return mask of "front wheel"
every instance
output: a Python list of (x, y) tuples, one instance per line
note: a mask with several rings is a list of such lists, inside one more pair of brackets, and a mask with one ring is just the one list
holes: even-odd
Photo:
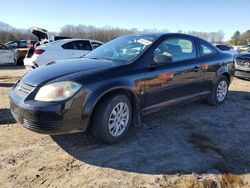
[(222, 104), (225, 100), (227, 96), (228, 92), (229, 83), (228, 79), (224, 76), (221, 76), (214, 86), (212, 90), (210, 95), (208, 97), (208, 102), (213, 105), (217, 105), (215, 106)]
[(112, 95), (105, 99), (99, 104), (94, 112), (92, 122), (91, 129), (94, 136), (99, 139), (107, 143), (114, 143), (118, 141), (123, 137), (124, 137), (128, 130), (131, 123), (132, 115), (132, 110), (130, 101), (127, 96), (120, 94), (115, 94), (117, 95)]

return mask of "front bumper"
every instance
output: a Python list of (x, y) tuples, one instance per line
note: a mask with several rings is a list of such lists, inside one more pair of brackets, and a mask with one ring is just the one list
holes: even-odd
[(27, 56), (24, 60), (24, 65), (27, 70), (31, 70), (37, 68), (38, 66), (31, 58), (27, 58)]
[(15, 88), (10, 91), (10, 106), (11, 112), (16, 121), (23, 125), (23, 127), (35, 132), (43, 134), (48, 134), (50, 135), (77, 132), (86, 130), (89, 120), (89, 115), (83, 115), (83, 110), (84, 104), (86, 100), (86, 94), (80, 91), (72, 98), (66, 101), (54, 102), (41, 102), (28, 99), (23, 99), (15, 92)]
[(236, 70), (235, 71), (235, 72), (234, 76), (237, 77), (241, 78), (250, 79), (250, 71)]

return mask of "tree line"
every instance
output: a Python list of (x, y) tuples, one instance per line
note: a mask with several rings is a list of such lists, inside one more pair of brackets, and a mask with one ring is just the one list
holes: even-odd
[[(54, 35), (58, 35), (67, 37), (78, 38), (89, 38), (99, 40), (105, 42), (122, 35), (131, 34), (142, 33), (165, 32), (169, 32), (166, 28), (165, 30), (149, 29), (139, 30), (135, 28), (129, 29), (119, 28), (109, 27), (111, 26), (100, 27), (81, 25), (73, 26), (75, 25), (66, 25), (61, 28), (60, 33), (53, 33)], [(34, 40), (37, 38), (28, 30), (21, 29), (16, 29), (7, 24), (0, 22), (0, 42), (4, 43), (13, 40)], [(197, 36), (213, 43), (224, 43), (224, 38), (225, 34), (222, 30), (210, 32), (205, 32), (191, 31), (185, 32), (181, 30), (177, 32), (183, 33), (187, 33), (192, 35)], [(250, 30), (249, 30), (241, 34), (239, 31), (236, 31), (229, 42), (233, 45), (241, 45), (245, 44), (250, 41)]]
[(214, 32), (204, 32), (190, 31), (187, 33), (198, 37), (199, 37), (208, 41), (209, 41), (214, 44), (217, 43), (217, 44), (224, 43), (223, 38), (224, 40), (225, 33), (221, 30), (220, 30), (216, 32), (212, 31)]
[(35, 36), (28, 31), (22, 31), (22, 32), (17, 30), (13, 30), (9, 31), (0, 30), (0, 43), (5, 43), (9, 41), (18, 40), (37, 40)]
[(34, 40), (37, 38), (27, 29), (17, 29), (5, 23), (1, 22), (0, 23), (0, 42), (4, 43), (9, 41), (16, 40), (23, 40), (21, 39), (28, 40)]
[(241, 33), (238, 31), (235, 32), (232, 37), (230, 42), (231, 42), (232, 45), (242, 45), (250, 43), (250, 30), (246, 30), (248, 31)]
[[(59, 35), (65, 36), (69, 36), (75, 38), (90, 38), (106, 42), (112, 39), (122, 35), (129, 34), (150, 33), (165, 32), (169, 32), (169, 30), (165, 29), (164, 30), (152, 29), (147, 29), (139, 30), (135, 28), (131, 29), (113, 28), (108, 26), (100, 28), (99, 28), (92, 26), (80, 25), (76, 26), (70, 25), (64, 25), (66, 26), (62, 27), (60, 33), (59, 31)], [(194, 35), (200, 37), (213, 43), (222, 43), (225, 35), (223, 31), (211, 32), (199, 32), (193, 31), (185, 32), (181, 30), (177, 31), (181, 33), (186, 33)]]

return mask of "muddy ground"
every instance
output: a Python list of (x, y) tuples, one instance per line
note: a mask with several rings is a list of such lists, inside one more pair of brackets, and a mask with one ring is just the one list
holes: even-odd
[(201, 102), (197, 102), (143, 117), (143, 127), (137, 128), (132, 128), (128, 136), (119, 143), (112, 145), (104, 145), (94, 140), (90, 133), (81, 133), (59, 136), (51, 136), (36, 134), (25, 129), (14, 121), (10, 113), (8, 99), (8, 89), (27, 71), (12, 67), (0, 68), (0, 187), (116, 187), (217, 187), (250, 187), (250, 81), (235, 79), (231, 86), (227, 101), (221, 106), (217, 107), (211, 106)]

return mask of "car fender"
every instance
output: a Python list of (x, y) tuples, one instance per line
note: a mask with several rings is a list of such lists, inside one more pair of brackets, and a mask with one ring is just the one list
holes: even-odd
[(108, 83), (99, 87), (98, 87), (92, 91), (91, 92), (86, 102), (85, 103), (83, 110), (83, 113), (82, 113), (84, 117), (91, 117), (92, 113), (93, 113), (94, 109), (103, 97), (109, 93), (111, 93), (115, 91), (116, 90), (125, 90), (131, 93), (133, 98), (134, 99), (132, 104), (135, 111), (136, 116), (135, 116), (137, 121), (140, 121), (140, 117), (138, 117), (140, 109), (139, 108), (140, 99), (138, 96), (138, 92), (139, 92), (136, 88), (133, 83), (126, 81), (118, 81), (120, 82), (116, 82)]
[(216, 83), (217, 81), (221, 76), (222, 75), (228, 74), (229, 76), (230, 81), (229, 79), (230, 83), (231, 81), (231, 77), (233, 76), (228, 67), (227, 66), (223, 66), (219, 68), (217, 72), (216, 77), (214, 79), (213, 83)]

